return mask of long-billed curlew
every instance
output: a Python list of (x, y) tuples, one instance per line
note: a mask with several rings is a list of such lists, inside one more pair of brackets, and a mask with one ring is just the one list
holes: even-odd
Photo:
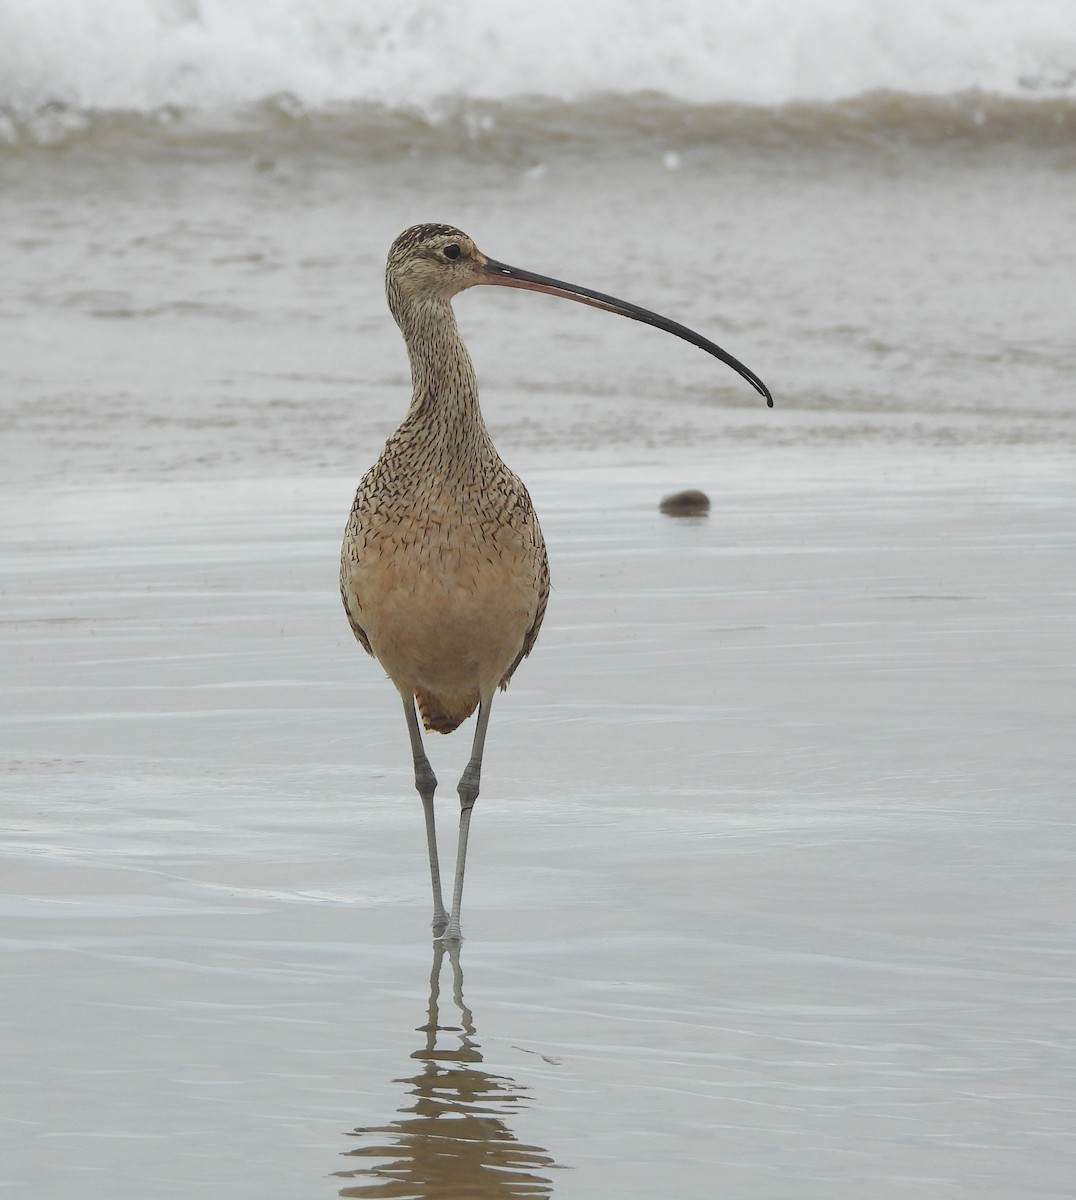
[[(736, 370), (773, 405), (769, 390), (753, 372), (706, 338), (662, 316), (601, 293), (505, 265), (484, 256), (466, 234), (448, 225), (422, 224), (403, 231), (390, 248), (386, 271), (387, 303), (406, 340), (414, 388), (410, 411), (358, 488), (345, 532), (341, 568), (341, 595), (353, 632), (363, 647), (380, 662), (402, 697), (414, 760), (415, 785), (424, 807), (433, 894), (435, 935), (460, 940), (460, 913), (470, 816), (479, 791), (483, 750), (493, 697), (533, 647), (545, 613), (549, 584), (546, 548), (527, 489), (501, 460), (484, 425), (473, 366), (458, 331), (450, 300), (459, 292), (480, 284), (514, 287), (560, 296), (644, 322), (691, 342)], [(442, 898), (433, 806), (436, 778), (423, 748), (415, 704), (426, 729), (448, 734), (479, 708), (472, 752), (458, 785), (461, 813), (451, 914), (446, 913)]]

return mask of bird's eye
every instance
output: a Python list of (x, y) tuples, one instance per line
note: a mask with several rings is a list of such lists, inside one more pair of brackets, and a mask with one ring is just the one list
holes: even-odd
[(443, 249), (443, 253), (446, 258), (452, 260), (459, 259), (462, 250), (458, 244), (453, 243), (446, 245)]

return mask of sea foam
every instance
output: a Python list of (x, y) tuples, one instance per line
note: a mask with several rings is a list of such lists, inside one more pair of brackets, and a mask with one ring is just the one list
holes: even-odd
[(882, 89), (926, 96), (975, 89), (1004, 96), (1076, 96), (1076, 25), (1071, 4), (1054, 0), (812, 0), (681, 0), (675, 5), (646, 0), (441, 0), (106, 0), (0, 0), (0, 107), (18, 114), (57, 104), (75, 109), (152, 112), (167, 108), (224, 111), (285, 95), (307, 109), (366, 101), (396, 109), (421, 110), (447, 97), (494, 101), (526, 96), (572, 101), (592, 95), (656, 92), (693, 104), (824, 102)]

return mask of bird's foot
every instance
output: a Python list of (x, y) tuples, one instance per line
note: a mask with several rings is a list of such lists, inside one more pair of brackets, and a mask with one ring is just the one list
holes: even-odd
[(453, 922), (449, 921), (446, 928), (438, 935), (436, 935), (435, 940), (448, 943), (460, 944), (463, 940), (459, 922)]
[(446, 931), (449, 923), (449, 915), (443, 910), (439, 911), (435, 911), (431, 924), (433, 935), (435, 939), (440, 939)]

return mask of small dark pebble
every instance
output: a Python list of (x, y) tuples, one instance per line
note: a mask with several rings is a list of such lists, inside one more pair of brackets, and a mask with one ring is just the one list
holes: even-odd
[(690, 489), (664, 496), (659, 506), (661, 512), (667, 515), (676, 517), (691, 516), (702, 516), (707, 514), (710, 508), (710, 501), (708, 496), (703, 492), (697, 489)]

